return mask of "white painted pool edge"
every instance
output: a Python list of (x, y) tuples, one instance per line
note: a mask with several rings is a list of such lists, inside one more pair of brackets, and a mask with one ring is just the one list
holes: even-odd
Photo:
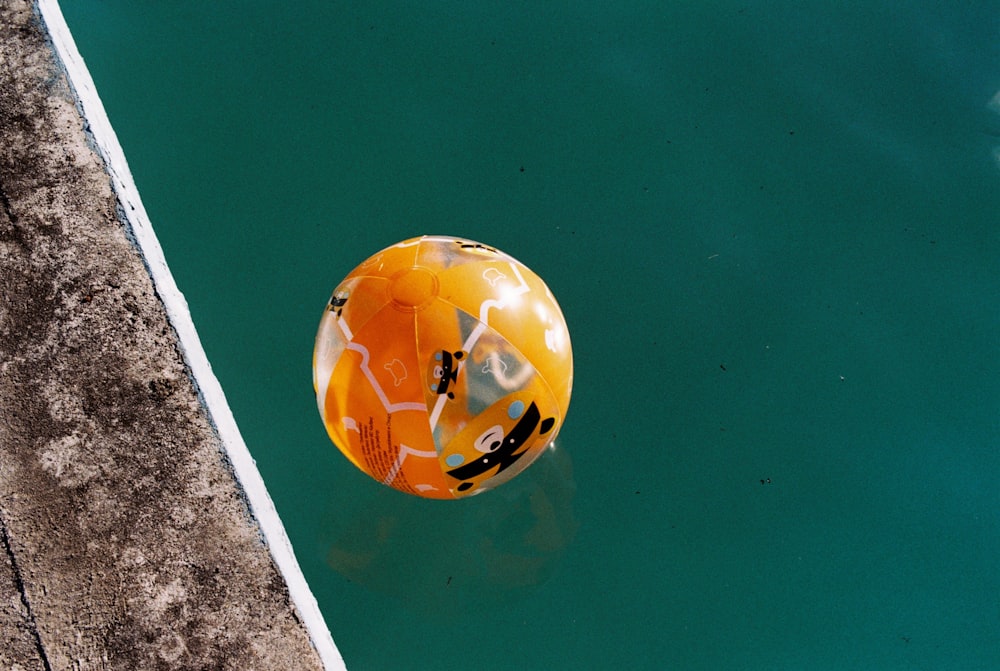
[(181, 347), (240, 484), (244, 491), (278, 569), (285, 579), (292, 600), (327, 671), (346, 671), (346, 667), (296, 559), (289, 539), (255, 463), (243, 439), (219, 382), (212, 370), (192, 320), (187, 303), (172, 276), (162, 250), (140, 198), (121, 146), (107, 116), (95, 85), (65, 21), (57, 0), (37, 0), (37, 6), (57, 54), (61, 60), (98, 150), (105, 162), (115, 191), (173, 327), (177, 332)]

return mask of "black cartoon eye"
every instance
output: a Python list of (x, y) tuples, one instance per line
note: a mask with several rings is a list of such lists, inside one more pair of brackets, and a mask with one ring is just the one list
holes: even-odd
[(496, 451), (502, 445), (504, 438), (504, 429), (499, 425), (494, 425), (485, 431), (474, 441), (473, 445), (476, 450), (483, 453), (488, 453)]

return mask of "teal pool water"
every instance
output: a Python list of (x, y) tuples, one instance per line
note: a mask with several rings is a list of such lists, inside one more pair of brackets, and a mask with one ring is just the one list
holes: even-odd
[[(1000, 664), (1000, 158), (1000, 3), (779, 2), (629, 3), (303, 3), (63, 0), (63, 11), (106, 105), (176, 280), (349, 669), (995, 669)], [(372, 483), (330, 445), (315, 408), (310, 369), (313, 336), (331, 289), (359, 262), (390, 243), (424, 233), (454, 234), (496, 245), (538, 271), (558, 297), (573, 336), (577, 373), (573, 401), (557, 449), (507, 486), (459, 503), (422, 501)]]

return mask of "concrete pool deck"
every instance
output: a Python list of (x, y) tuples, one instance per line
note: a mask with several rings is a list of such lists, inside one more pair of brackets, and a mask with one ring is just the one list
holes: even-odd
[(35, 4), (26, 0), (0, 2), (0, 601), (0, 669), (59, 669), (330, 669), (331, 653), (317, 652), (315, 626), (308, 628), (252, 500), (241, 485), (225, 443), (200, 391), (178, 336), (115, 189)]

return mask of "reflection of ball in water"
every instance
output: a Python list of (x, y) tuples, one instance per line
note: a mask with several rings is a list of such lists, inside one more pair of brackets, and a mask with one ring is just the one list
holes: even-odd
[(570, 338), (561, 310), (543, 281), (520, 262), (486, 245), (453, 238), (428, 236), (401, 242), (368, 259), (348, 275), (335, 290), (321, 320), (314, 353), (313, 378), (320, 412), (332, 441), (361, 470), (396, 489), (430, 498), (458, 498), (499, 486), (531, 464), (558, 433), (569, 404), (573, 376)]

